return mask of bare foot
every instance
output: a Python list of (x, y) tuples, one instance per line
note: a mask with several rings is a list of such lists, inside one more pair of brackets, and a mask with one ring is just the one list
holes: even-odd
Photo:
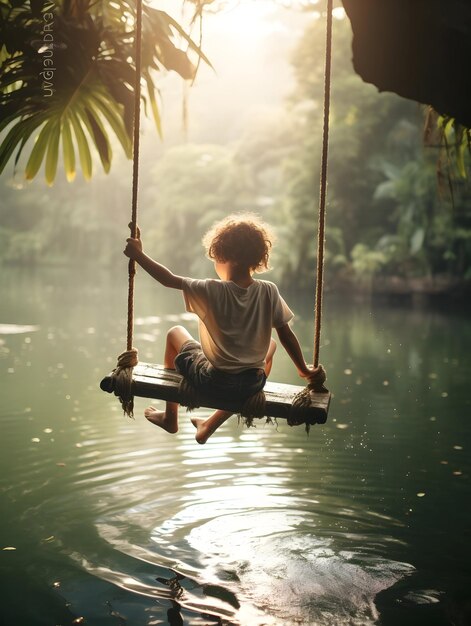
[(197, 430), (195, 437), (197, 443), (201, 444), (205, 444), (207, 440), (212, 433), (210, 433), (205, 425), (206, 420), (201, 418), (191, 418), (191, 422)]
[(164, 411), (160, 411), (156, 410), (154, 406), (150, 406), (144, 410), (144, 414), (148, 421), (160, 427), (169, 433), (173, 434), (178, 431), (178, 426), (176, 420), (171, 417), (168, 417)]

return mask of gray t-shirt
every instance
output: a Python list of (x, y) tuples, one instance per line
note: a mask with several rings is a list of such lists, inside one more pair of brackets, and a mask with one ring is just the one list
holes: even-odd
[(183, 281), (183, 293), (187, 311), (194, 313), (199, 317), (199, 331), (203, 352), (214, 367), (218, 369), (235, 373), (251, 368), (263, 368), (270, 341), (272, 328), (278, 328), (289, 322), (293, 317), (293, 313), (280, 295), (276, 285), (270, 281), (256, 280), (247, 288), (240, 287), (235, 282), (212, 279), (201, 280), (186, 278)]

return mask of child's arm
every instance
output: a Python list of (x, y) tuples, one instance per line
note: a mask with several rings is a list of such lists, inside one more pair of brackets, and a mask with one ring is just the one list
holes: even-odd
[(298, 371), (299, 375), (303, 378), (310, 378), (317, 373), (319, 368), (308, 367), (306, 363), (298, 340), (295, 334), (292, 330), (288, 323), (276, 329), (281, 343), (290, 357)]
[(156, 280), (164, 286), (170, 288), (179, 289), (183, 289), (183, 277), (173, 274), (169, 269), (153, 260), (153, 259), (144, 253), (142, 249), (142, 243), (140, 239), (128, 238), (126, 247), (123, 253), (129, 258), (134, 260), (147, 272)]

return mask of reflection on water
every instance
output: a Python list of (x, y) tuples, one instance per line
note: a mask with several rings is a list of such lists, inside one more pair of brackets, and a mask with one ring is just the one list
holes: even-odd
[[(266, 446), (267, 438), (254, 431), (242, 434), (238, 441), (231, 437), (222, 437), (204, 449), (195, 447), (190, 427), (186, 427), (179, 446), (181, 475), (179, 479), (186, 488), (175, 503), (175, 493), (161, 495), (157, 487), (157, 498), (113, 515), (106, 515), (96, 521), (98, 534), (119, 553), (128, 557), (126, 569), (106, 568), (88, 563), (87, 570), (123, 589), (152, 598), (173, 599), (182, 609), (219, 616), (233, 623), (248, 624), (327, 623), (351, 623), (352, 618), (371, 624), (377, 616), (374, 601), (375, 595), (414, 569), (410, 566), (368, 553), (368, 533), (358, 536), (351, 530), (346, 550), (331, 537), (317, 536), (316, 528), (329, 513), (320, 501), (293, 492), (288, 474), (292, 470), (281, 459)], [(378, 521), (367, 511), (340, 510), (339, 514), (354, 518), (355, 525), (368, 527)], [(393, 538), (379, 535), (375, 540), (375, 551), (382, 542), (385, 548)], [(247, 449), (253, 458), (265, 460), (255, 466), (248, 466), (246, 461)], [(165, 575), (160, 570), (165, 566), (169, 570)]]
[[(2, 449), (1, 464), (3, 621), (11, 625), (68, 624), (81, 617), (91, 625), (210, 624), (272, 625), (311, 624), (469, 624), (469, 484), (468, 357), (466, 349), (471, 327), (467, 319), (449, 314), (327, 303), (323, 355), (334, 397), (328, 423), (306, 435), (303, 429), (261, 424), (247, 431), (233, 418), (204, 447), (195, 444), (193, 427), (184, 413), (179, 434), (171, 437), (141, 418), (146, 401), (138, 398), (135, 422), (123, 418), (115, 399), (98, 391), (99, 378), (112, 367), (123, 346), (125, 303), (121, 287), (55, 272), (39, 277), (14, 270), (3, 277), (0, 334)], [(196, 332), (196, 323), (183, 312), (179, 296), (155, 290), (144, 279), (137, 304), (136, 339), (142, 360), (160, 360), (167, 328), (179, 321)], [(308, 355), (313, 322), (302, 312), (311, 306), (294, 300), (299, 334)], [(297, 383), (292, 366), (279, 349), (272, 378)]]

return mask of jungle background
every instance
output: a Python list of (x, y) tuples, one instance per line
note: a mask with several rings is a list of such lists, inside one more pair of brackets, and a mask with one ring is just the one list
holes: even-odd
[[(322, 122), (324, 23), (315, 12), (288, 10), (275, 4), (261, 3), (258, 9), (239, 7), (236, 21), (231, 14), (205, 17), (203, 49), (216, 69), (201, 63), (196, 81), (191, 87), (174, 74), (159, 76), (158, 84), (161, 94), (163, 138), (159, 139), (152, 121), (144, 117), (141, 156), (140, 193), (140, 220), (148, 252), (178, 273), (200, 275), (207, 272), (199, 241), (211, 222), (233, 211), (254, 210), (276, 228), (277, 236), (273, 275), (283, 288), (307, 289), (312, 285), (315, 262), (315, 238)], [(435, 142), (424, 142), (425, 107), (390, 93), (379, 94), (375, 87), (365, 83), (353, 71), (351, 60), (351, 26), (342, 9), (335, 10), (327, 244), (327, 277), (330, 288), (364, 291), (466, 293), (471, 277), (471, 194), (469, 184), (457, 165)], [(119, 262), (128, 219), (130, 199), (131, 165), (117, 145), (110, 174), (106, 174), (96, 165), (91, 183), (79, 178), (69, 184), (60, 170), (53, 187), (47, 187), (41, 176), (26, 184), (20, 166), (7, 165), (0, 180), (0, 258), (3, 263), (27, 266), (97, 264), (103, 268)]]
[[(119, 10), (131, 12), (135, 1), (56, 0), (57, 71), (54, 77), (57, 98), (37, 97), (39, 52), (8, 17), (12, 10), (30, 26), (30, 8), (40, 9), (34, 25), (41, 28), (41, 8), (50, 0), (0, 0), (0, 43), (9, 32), (10, 59), (0, 45), (0, 59), (15, 72), (23, 69), (28, 79), (14, 92), (7, 72), (0, 72), (2, 139), (10, 134), (24, 150), (16, 165), (11, 141), (0, 144), (0, 387), (3, 448), (0, 455), (0, 577), (3, 591), (0, 623), (39, 626), (84, 624), (88, 626), (214, 624), (261, 626), (354, 624), (392, 626), (447, 626), (470, 623), (470, 430), (469, 363), (471, 320), (462, 297), (454, 307), (450, 295), (466, 295), (470, 277), (469, 150), (454, 153), (452, 127), (446, 122), (448, 153), (434, 133), (423, 139), (427, 108), (363, 83), (351, 66), (351, 29), (339, 1), (335, 9), (332, 105), (327, 220), (327, 263), (321, 353), (333, 398), (327, 422), (310, 429), (261, 423), (247, 430), (234, 417), (204, 446), (196, 445), (193, 425), (182, 410), (179, 433), (170, 437), (142, 416), (150, 400), (136, 397), (135, 420), (124, 419), (118, 399), (101, 391), (99, 383), (125, 347), (127, 259), (122, 255), (130, 217), (132, 166), (118, 111), (132, 113), (132, 87), (126, 94), (129, 107), (122, 106), (121, 76), (132, 84), (132, 26)], [(147, 115), (142, 118), (139, 219), (146, 251), (181, 274), (213, 275), (200, 244), (201, 235), (213, 220), (235, 210), (254, 210), (275, 227), (278, 239), (267, 279), (278, 281), (295, 315), (295, 330), (307, 359), (312, 352), (312, 311), (322, 115), (325, 5), (314, 0), (220, 0), (224, 10), (204, 15), (202, 48), (215, 69), (201, 59), (194, 86), (190, 86), (184, 58), (173, 49), (179, 76), (161, 62), (154, 74), (163, 137), (159, 138), (145, 83)], [(141, 362), (161, 362), (167, 331), (178, 322), (197, 335), (197, 321), (185, 311), (180, 292), (159, 287), (144, 271), (136, 280), (135, 341)], [(83, 90), (75, 111), (61, 115), (90, 68), (109, 63), (106, 37), (98, 60), (90, 51), (89, 32), (104, 34), (100, 11), (111, 9), (109, 34), (120, 43), (113, 26), (127, 24), (127, 46), (119, 44), (108, 79)], [(40, 138), (55, 117), (55, 131), (81, 115), (83, 136), (74, 125), (75, 161), (52, 132), (47, 153)], [(287, 354), (279, 348), (271, 375), (274, 380), (299, 385), (301, 381)], [(181, 1), (159, 0), (154, 6), (171, 13), (199, 44), (199, 30), (180, 11)], [(87, 97), (107, 127), (112, 155), (83, 110)], [(447, 19), (453, 2), (414, 2), (419, 19), (440, 4)], [(182, 37), (159, 37), (166, 51), (189, 42)], [(400, 302), (363, 295), (404, 293)], [(423, 306), (423, 293), (438, 295), (437, 306)], [(85, 10), (83, 29), (73, 11), (90, 7), (93, 21)], [(87, 141), (94, 159), (82, 159)], [(192, 415), (208, 417), (203, 407)]]

